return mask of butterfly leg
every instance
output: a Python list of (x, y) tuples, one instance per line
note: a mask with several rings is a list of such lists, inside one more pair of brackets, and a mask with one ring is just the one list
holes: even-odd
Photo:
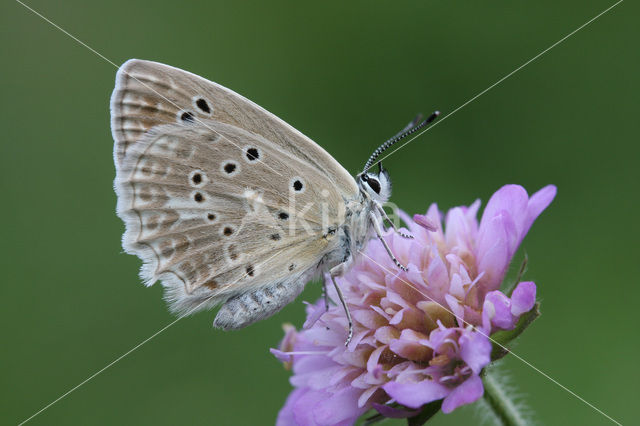
[(397, 228), (391, 219), (390, 219), (385, 211), (382, 206), (377, 202), (375, 202), (376, 207), (379, 212), (384, 220), (385, 221), (390, 225), (392, 229), (402, 237), (405, 238), (414, 239), (413, 235), (407, 234), (397, 229)]
[(395, 263), (397, 267), (404, 271), (408, 271), (408, 268), (400, 263), (392, 252), (390, 248), (385, 240), (383, 236), (382, 229), (381, 225), (378, 218), (373, 211), (370, 214), (370, 219), (372, 223), (374, 229), (379, 239), (383, 245), (391, 259)]
[(328, 293), (326, 288), (326, 284), (324, 280), (322, 282), (322, 295), (324, 299), (325, 307), (325, 312), (329, 310), (329, 302)]
[(353, 324), (351, 315), (347, 304), (340, 288), (337, 284), (335, 280), (335, 276), (341, 275), (343, 268), (340, 267), (344, 264), (340, 264), (333, 268), (330, 272), (331, 279), (336, 290), (339, 299), (342, 305), (346, 315), (348, 322), (348, 334), (347, 338), (345, 342), (345, 346), (348, 346), (352, 338), (353, 334)]

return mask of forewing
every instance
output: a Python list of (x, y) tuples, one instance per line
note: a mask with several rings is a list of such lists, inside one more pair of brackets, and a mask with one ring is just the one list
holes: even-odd
[(224, 87), (193, 74), (167, 65), (149, 61), (132, 59), (123, 64), (117, 73), (116, 86), (111, 99), (112, 131), (115, 142), (114, 155), (117, 164), (123, 160), (131, 146), (153, 127), (162, 124), (198, 122), (208, 119), (232, 125), (263, 137), (323, 173), (342, 194), (353, 197), (357, 192), (356, 183), (347, 171), (321, 147), (279, 118), (242, 96)]

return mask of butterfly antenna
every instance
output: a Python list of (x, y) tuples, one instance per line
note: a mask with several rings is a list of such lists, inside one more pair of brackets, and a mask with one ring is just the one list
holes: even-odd
[(366, 173), (368, 169), (372, 166), (383, 152), (401, 140), (420, 130), (432, 122), (438, 117), (440, 113), (439, 111), (435, 111), (435, 112), (418, 124), (417, 124), (423, 115), (419, 115), (406, 126), (402, 131), (391, 138), (378, 147), (372, 154), (364, 166), (363, 173)]

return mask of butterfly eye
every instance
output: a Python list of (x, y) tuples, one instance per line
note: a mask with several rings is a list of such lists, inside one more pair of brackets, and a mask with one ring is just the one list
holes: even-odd
[(368, 178), (366, 181), (371, 189), (377, 194), (380, 194), (381, 187), (379, 181), (376, 179), (372, 178)]

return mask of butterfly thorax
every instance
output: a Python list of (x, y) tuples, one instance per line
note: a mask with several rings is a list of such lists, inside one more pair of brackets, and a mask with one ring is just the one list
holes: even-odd
[(348, 219), (345, 225), (348, 229), (351, 235), (350, 248), (350, 255), (357, 256), (360, 251), (364, 250), (373, 233), (369, 215), (375, 211), (374, 201), (366, 197), (359, 193), (358, 201), (354, 202), (350, 210), (346, 210)]
[(391, 191), (391, 183), (388, 173), (382, 167), (379, 173), (369, 173), (357, 176), (358, 192), (353, 198), (344, 200), (345, 204), (345, 221), (336, 231), (336, 241), (320, 263), (326, 271), (343, 263), (342, 272), (346, 272), (352, 265), (352, 261), (359, 253), (365, 249), (368, 242), (374, 234), (372, 216), (378, 223), (382, 221), (379, 208), (389, 198)]
[(341, 250), (334, 249), (334, 252), (328, 254), (333, 262), (326, 262), (330, 265), (344, 263), (343, 273), (352, 265), (352, 259), (365, 249), (368, 242), (374, 235), (373, 223), (382, 223), (381, 206), (387, 201), (391, 194), (391, 181), (387, 171), (379, 165), (379, 172), (364, 172), (356, 177), (358, 192), (353, 198), (345, 201), (345, 221), (339, 232)]

